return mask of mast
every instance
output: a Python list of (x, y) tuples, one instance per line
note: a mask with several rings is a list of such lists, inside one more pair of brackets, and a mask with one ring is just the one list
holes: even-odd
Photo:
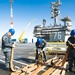
[(10, 27), (13, 28), (13, 11), (12, 4), (13, 0), (10, 0)]
[(60, 11), (58, 7), (61, 6), (60, 0), (55, 1), (57, 2), (51, 2), (51, 6), (52, 4), (51, 9), (52, 7), (51, 13), (52, 17), (50, 17), (54, 19), (54, 26), (57, 25), (57, 17), (60, 13)]

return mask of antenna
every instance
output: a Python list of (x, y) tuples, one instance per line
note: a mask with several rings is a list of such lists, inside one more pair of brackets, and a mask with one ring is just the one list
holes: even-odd
[(61, 6), (60, 0), (57, 0), (56, 4), (59, 6)]
[(13, 0), (10, 0), (10, 27), (13, 28), (13, 13), (12, 4)]
[(60, 13), (60, 11), (58, 7), (61, 6), (60, 0), (55, 1), (57, 2), (51, 2), (51, 6), (52, 4), (51, 9), (52, 7), (51, 13), (52, 17), (50, 17), (54, 19), (54, 26), (57, 25), (57, 18)]

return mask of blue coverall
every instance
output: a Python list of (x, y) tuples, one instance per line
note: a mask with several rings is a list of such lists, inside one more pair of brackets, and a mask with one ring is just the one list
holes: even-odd
[(45, 61), (47, 61), (46, 50), (45, 45), (46, 47), (46, 42), (43, 38), (42, 41), (42, 42), (43, 43), (39, 44), (36, 42), (35, 46), (36, 44), (36, 56), (35, 60), (38, 60), (38, 51), (40, 47), (43, 51), (43, 53)]
[(10, 68), (10, 59), (12, 46), (13, 44), (11, 40), (11, 38), (7, 33), (3, 35), (2, 38), (2, 51), (5, 56), (5, 64), (6, 68)]

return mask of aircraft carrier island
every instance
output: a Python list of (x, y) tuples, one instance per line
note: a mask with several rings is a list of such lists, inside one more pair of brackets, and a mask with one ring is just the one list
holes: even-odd
[(51, 9), (52, 7), (51, 13), (52, 17), (51, 17), (54, 21), (53, 26), (52, 24), (46, 25), (46, 21), (44, 18), (43, 20), (42, 24), (43, 22), (43, 26), (41, 25), (36, 25), (34, 28), (34, 36), (37, 37), (39, 36), (46, 40), (48, 42), (56, 42), (61, 41), (65, 42), (69, 36), (70, 34), (70, 32), (72, 28), (71, 19), (67, 16), (66, 16), (61, 19), (60, 20), (64, 23), (62, 24), (57, 24), (57, 17), (59, 17), (60, 11), (58, 7), (61, 6), (61, 2), (60, 4), (59, 0), (56, 1), (58, 2), (51, 2), (51, 6), (52, 4)]

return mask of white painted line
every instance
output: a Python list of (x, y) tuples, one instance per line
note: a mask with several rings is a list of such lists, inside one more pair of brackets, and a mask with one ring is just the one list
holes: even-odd
[[(0, 59), (0, 63), (1, 62), (5, 64), (5, 61), (4, 61)], [(18, 69), (20, 69), (20, 67), (16, 66), (14, 66)]]
[[(13, 60), (14, 62), (27, 66), (25, 65), (29, 65), (25, 63), (19, 61)], [(6, 57), (2, 56), (0, 57), (1, 59), (1, 57), (4, 58)]]
[(33, 57), (29, 56), (28, 56), (29, 59), (35, 59), (34, 55)]
[(19, 61), (13, 60), (14, 62), (27, 66), (25, 65), (29, 65), (25, 63)]
[(18, 69), (20, 69), (20, 67), (16, 66), (14, 66)]

